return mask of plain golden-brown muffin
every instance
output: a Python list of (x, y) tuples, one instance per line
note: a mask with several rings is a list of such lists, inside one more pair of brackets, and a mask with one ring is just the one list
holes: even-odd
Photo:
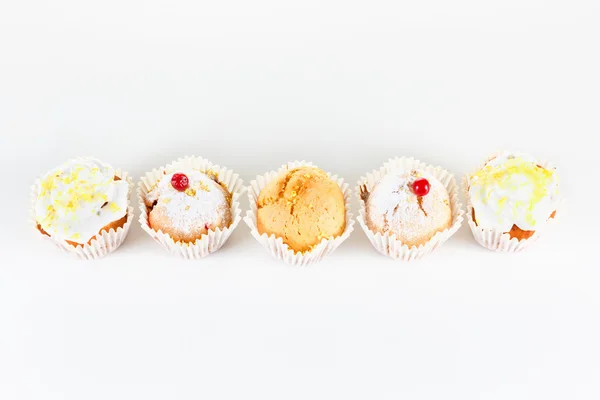
[(270, 182), (259, 194), (257, 205), (257, 227), (260, 234), (274, 235), (281, 238), (294, 252), (302, 252), (309, 251), (323, 239), (333, 238), (342, 234), (346, 226), (344, 196), (338, 184), (329, 178), (325, 172), (317, 168), (311, 167), (300, 167), (284, 173)]

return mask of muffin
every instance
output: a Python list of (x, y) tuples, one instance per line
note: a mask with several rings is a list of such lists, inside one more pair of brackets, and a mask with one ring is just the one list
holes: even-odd
[[(467, 177), (467, 194), (470, 206), (469, 217), (474, 226), (481, 229), (508, 235), (508, 239), (515, 239), (519, 241), (530, 239), (539, 229), (544, 227), (555, 215), (559, 203), (558, 178), (555, 169), (545, 167), (543, 163), (529, 155), (523, 153), (503, 152), (487, 161), (483, 167)], [(493, 248), (498, 244), (489, 243)]]
[(385, 235), (395, 235), (398, 240), (409, 247), (424, 245), (437, 233), (449, 228), (452, 223), (452, 212), (448, 192), (442, 183), (433, 176), (420, 170), (411, 170), (387, 174), (377, 182), (370, 192), (364, 188), (361, 192), (361, 198), (365, 205), (366, 213), (366, 225), (373, 232)]
[(344, 232), (346, 225), (346, 217), (344, 196), (338, 184), (330, 178), (323, 170), (310, 166), (300, 166), (300, 167), (285, 171), (269, 182), (260, 192), (257, 202), (257, 227), (259, 234), (274, 235), (279, 238), (295, 252), (308, 252), (323, 240), (338, 237)]
[(186, 259), (198, 260), (218, 251), (226, 242), (241, 220), (239, 198), (245, 189), (239, 175), (229, 169), (215, 165), (202, 157), (186, 156), (167, 165), (146, 173), (142, 176), (138, 185), (138, 204), (140, 211), (139, 223), (145, 232), (170, 253)]
[(271, 171), (256, 177), (247, 189), (250, 207), (244, 220), (249, 225), (252, 236), (275, 258), (289, 265), (298, 266), (311, 266), (318, 263), (338, 248), (352, 234), (354, 222), (350, 210), (350, 191), (348, 185), (342, 179), (324, 172), (308, 161), (294, 161), (284, 165), (276, 171)]
[(357, 192), (360, 206), (358, 220), (372, 246), (380, 253), (395, 260), (406, 261), (417, 260), (432, 252), (448, 240), (461, 226), (463, 219), (463, 212), (458, 193), (458, 186), (452, 174), (445, 169), (424, 163), (411, 157), (397, 157), (385, 163), (379, 168), (361, 177), (357, 183)]
[(231, 204), (231, 194), (217, 181), (215, 176), (190, 168), (185, 168), (172, 173), (165, 174), (145, 197), (145, 203), (148, 209), (148, 221), (151, 228), (169, 235), (174, 241), (187, 243), (194, 242), (212, 230), (229, 227), (232, 221)]
[[(36, 182), (34, 189), (34, 211), (36, 227), (42, 234), (47, 236), (62, 247), (81, 248), (92, 245), (93, 240), (99, 240), (105, 232), (114, 232), (124, 227), (128, 220), (129, 183), (124, 179), (110, 166), (94, 158), (77, 158), (53, 169)], [(109, 247), (113, 249), (119, 246), (113, 241)], [(97, 251), (95, 255), (104, 255)], [(101, 242), (100, 247), (105, 246)]]

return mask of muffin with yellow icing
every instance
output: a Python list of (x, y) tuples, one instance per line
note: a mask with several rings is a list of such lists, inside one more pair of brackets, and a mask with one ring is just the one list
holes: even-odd
[(231, 206), (231, 194), (217, 181), (216, 177), (192, 168), (184, 168), (172, 173), (165, 174), (145, 197), (145, 202), (148, 209), (148, 223), (152, 229), (168, 234), (175, 242), (192, 243), (199, 239), (210, 231), (229, 227), (232, 221)]
[[(558, 177), (554, 168), (547, 167), (540, 161), (526, 154), (521, 153), (503, 152), (487, 161), (483, 167), (467, 177), (467, 194), (469, 202), (468, 218), (476, 239), (486, 247), (501, 250), (510, 251), (510, 244), (501, 242), (500, 235), (506, 235), (506, 240), (516, 239), (519, 243), (531, 238), (554, 217), (559, 204)], [(487, 239), (480, 235), (481, 231), (491, 232)], [(514, 250), (522, 249), (522, 245)]]
[(256, 204), (257, 209), (256, 224), (259, 234), (274, 235), (279, 238), (295, 252), (306, 252), (311, 250), (323, 240), (338, 237), (343, 234), (346, 226), (346, 216), (344, 196), (339, 185), (320, 169), (310, 166), (301, 166), (281, 172), (275, 179), (267, 183), (258, 196)]
[[(62, 247), (66, 245), (76, 248), (91, 246), (94, 240), (100, 240), (104, 232), (113, 233), (124, 227), (128, 220), (129, 184), (110, 166), (94, 158), (79, 158), (70, 161), (52, 170), (37, 181), (35, 186), (34, 211), (36, 226), (41, 233), (49, 237)], [(95, 255), (104, 255), (107, 249), (114, 250), (124, 238), (124, 233), (120, 238), (112, 240), (111, 244), (99, 243), (99, 250), (91, 252)]]
[(452, 223), (452, 212), (448, 193), (444, 185), (432, 175), (417, 169), (386, 174), (374, 186), (369, 193), (364, 185), (361, 189), (361, 199), (364, 203), (365, 209), (365, 223), (372, 232), (384, 235), (393, 235), (403, 244), (409, 247), (424, 245), (437, 233), (448, 229)]

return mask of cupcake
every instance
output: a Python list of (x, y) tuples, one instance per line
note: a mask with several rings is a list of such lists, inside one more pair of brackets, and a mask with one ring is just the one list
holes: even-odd
[(49, 238), (65, 251), (73, 253), (84, 259), (92, 259), (101, 257), (115, 250), (121, 244), (128, 232), (133, 213), (129, 206), (129, 195), (131, 182), (127, 180), (127, 175), (94, 158), (77, 158), (53, 169), (36, 182), (33, 188), (33, 214), (37, 230), (43, 235)]
[(452, 175), (438, 167), (429, 166), (411, 158), (398, 158), (389, 161), (380, 169), (372, 172), (358, 182), (359, 201), (361, 206), (359, 221), (373, 246), (383, 254), (395, 259), (410, 260), (418, 258), (434, 249), (444, 242), (459, 228), (462, 221), (462, 208), (458, 200), (456, 183)]
[(226, 169), (215, 166), (202, 158), (186, 157), (158, 170), (151, 171), (142, 179), (138, 190), (139, 202), (142, 213), (140, 220), (143, 229), (170, 251), (186, 258), (201, 258), (219, 249), (225, 242), (241, 219), (238, 200), (239, 196), (243, 191), (242, 182), (237, 175)]
[(333, 177), (309, 163), (301, 162), (290, 163), (281, 169), (257, 178), (249, 188), (251, 208), (245, 219), (256, 239), (271, 251), (271, 255), (292, 265), (308, 265), (317, 262), (340, 245), (350, 234), (353, 224), (349, 210), (349, 191), (343, 180)]
[(503, 152), (491, 158), (478, 170), (467, 177), (465, 189), (467, 193), (469, 225), (477, 241), (486, 248), (501, 251), (520, 251), (537, 238), (539, 234), (555, 216), (560, 201), (558, 189), (558, 177), (554, 168), (526, 154), (521, 153)]

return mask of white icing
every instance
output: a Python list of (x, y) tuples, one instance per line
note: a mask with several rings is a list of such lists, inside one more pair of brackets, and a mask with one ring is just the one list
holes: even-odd
[(526, 154), (505, 152), (489, 161), (481, 170), (469, 177), (469, 197), (475, 212), (476, 223), (482, 227), (507, 232), (515, 225), (524, 230), (536, 230), (540, 225), (545, 223), (557, 207), (559, 199), (558, 192), (558, 178), (554, 169), (540, 168), (538, 160)]
[(115, 172), (112, 167), (96, 159), (90, 158), (78, 158), (70, 161), (46, 174), (40, 181), (38, 185), (38, 196), (35, 203), (35, 213), (37, 222), (45, 232), (55, 239), (62, 240), (67, 240), (81, 244), (86, 243), (105, 226), (124, 217), (127, 213), (128, 195), (128, 183), (123, 180), (114, 181)]
[[(443, 222), (448, 221), (450, 213), (448, 193), (444, 185), (433, 176), (415, 170), (388, 174), (383, 177), (374, 187), (368, 197), (365, 205), (366, 209), (367, 222), (370, 228), (381, 233), (395, 233), (402, 236), (408, 242), (419, 241), (423, 234)], [(412, 192), (412, 183), (419, 178), (426, 178), (431, 186), (428, 194), (420, 197), (421, 203), (419, 205), (419, 197)]]
[[(230, 221), (229, 212), (229, 195), (223, 187), (204, 173), (194, 169), (184, 169), (165, 175), (158, 183), (156, 187), (147, 194), (146, 202), (149, 207), (157, 202), (153, 209), (166, 213), (175, 230), (179, 232), (189, 233), (197, 230), (199, 226), (207, 226), (211, 229), (218, 227), (222, 227), (225, 221), (228, 225)], [(188, 178), (189, 185), (187, 191), (178, 191), (171, 183), (172, 176), (176, 173), (184, 173)]]

